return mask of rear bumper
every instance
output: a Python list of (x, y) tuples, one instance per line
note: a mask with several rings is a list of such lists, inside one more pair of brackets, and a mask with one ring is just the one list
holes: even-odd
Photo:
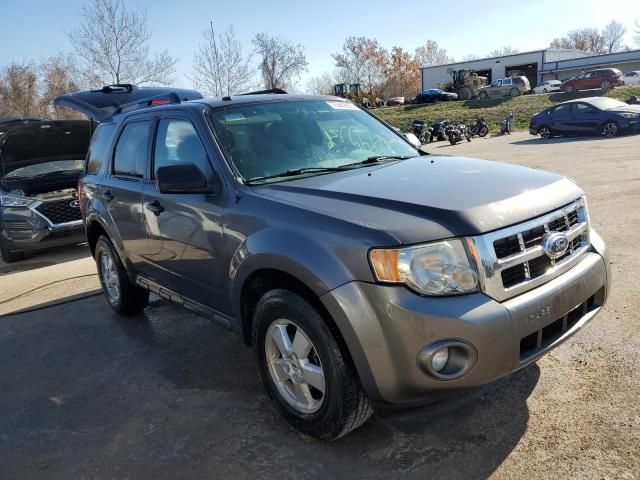
[[(474, 387), (493, 381), (529, 365), (576, 333), (595, 317), (604, 304), (609, 290), (605, 247), (594, 232), (594, 251), (589, 253), (572, 269), (542, 286), (501, 303), (481, 293), (455, 297), (436, 298), (421, 297), (402, 287), (353, 282), (341, 286), (324, 295), (322, 301), (338, 325), (347, 344), (367, 394), (374, 400), (391, 403), (410, 403), (424, 398), (429, 392)], [(440, 380), (428, 375), (418, 366), (418, 356), (428, 345), (452, 339), (460, 340), (472, 346), (477, 354), (476, 361), (466, 374), (454, 380)]]

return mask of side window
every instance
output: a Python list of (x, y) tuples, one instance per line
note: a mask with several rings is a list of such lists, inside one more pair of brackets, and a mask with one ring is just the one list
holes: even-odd
[(565, 104), (559, 106), (552, 110), (552, 115), (562, 115), (570, 113), (571, 108), (571, 104)]
[(115, 149), (113, 172), (116, 175), (121, 175), (137, 177), (144, 177), (148, 155), (148, 145), (150, 130), (150, 121), (136, 121), (126, 125), (119, 139)]
[(502, 85), (504, 86), (508, 86), (512, 85), (512, 79), (505, 79), (502, 81)]
[(100, 124), (96, 129), (92, 137), (89, 149), (87, 153), (86, 172), (88, 174), (97, 174), (108, 156), (108, 149), (110, 148), (115, 128), (115, 124)]
[(154, 165), (154, 175), (159, 167), (183, 163), (192, 163), (199, 167), (205, 173), (209, 170), (206, 152), (198, 135), (193, 124), (189, 121), (181, 119), (164, 119), (159, 122), (155, 144)]
[(582, 103), (575, 103), (574, 106), (575, 113), (580, 114), (595, 111), (592, 107), (586, 104)]

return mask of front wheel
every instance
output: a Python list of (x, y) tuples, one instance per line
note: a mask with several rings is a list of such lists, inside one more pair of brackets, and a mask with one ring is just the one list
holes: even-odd
[(516, 88), (512, 88), (510, 91), (510, 95), (511, 97), (515, 97), (520, 96), (521, 92)]
[(478, 94), (478, 98), (482, 100), (484, 100), (488, 99), (488, 95), (487, 92), (481, 92)]
[(552, 134), (551, 129), (548, 127), (544, 126), (539, 128), (538, 133), (540, 135), (541, 139), (546, 139), (551, 138)]
[(127, 275), (123, 265), (111, 241), (106, 236), (101, 236), (96, 243), (95, 252), (95, 259), (97, 266), (99, 279), (105, 296), (110, 306), (116, 313), (127, 316), (138, 313), (148, 305), (149, 297), (149, 292), (130, 281)]
[(489, 131), (487, 126), (482, 126), (478, 133), (479, 138), (480, 137), (484, 137), (487, 135)]
[(5, 244), (0, 236), (0, 254), (5, 263), (11, 263), (23, 260), (24, 258), (24, 252), (11, 251)]
[(619, 129), (617, 123), (613, 121), (606, 121), (602, 128), (602, 134), (607, 137), (613, 137), (618, 135), (619, 131)]
[(449, 137), (449, 141), (451, 145), (456, 145), (458, 141), (456, 137), (455, 139), (455, 135), (454, 137), (453, 135)]
[(259, 372), (266, 390), (280, 412), (291, 425), (307, 435), (327, 440), (337, 439), (363, 424), (373, 413), (371, 405), (362, 388), (354, 367), (344, 355), (327, 323), (313, 306), (300, 296), (288, 290), (278, 289), (267, 292), (259, 301), (254, 315), (252, 339), (256, 349)]

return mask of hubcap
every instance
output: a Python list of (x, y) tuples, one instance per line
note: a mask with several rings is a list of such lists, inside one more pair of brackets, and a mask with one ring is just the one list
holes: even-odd
[(269, 372), (281, 396), (294, 408), (302, 413), (314, 413), (320, 409), (324, 401), (326, 389), (324, 372), (316, 348), (304, 331), (297, 324), (285, 319), (278, 319), (269, 326), (265, 340), (265, 353)]
[(120, 295), (120, 285), (117, 270), (114, 262), (109, 253), (103, 252), (100, 255), (99, 261), (100, 273), (104, 288), (108, 298), (111, 303), (117, 303)]
[(617, 129), (618, 131), (617, 125), (613, 123), (607, 123), (604, 128), (604, 134), (609, 137), (614, 136), (617, 134)]

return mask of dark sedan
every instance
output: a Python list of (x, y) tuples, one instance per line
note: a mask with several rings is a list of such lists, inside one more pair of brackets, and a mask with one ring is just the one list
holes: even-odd
[(564, 102), (549, 108), (532, 116), (530, 121), (529, 130), (532, 135), (539, 135), (543, 138), (559, 135), (599, 134), (607, 136), (615, 136), (621, 133), (637, 133), (640, 129), (640, 106), (627, 104), (614, 99), (603, 97), (592, 97)]
[(455, 93), (446, 92), (440, 89), (433, 88), (422, 92), (417, 95), (411, 102), (412, 104), (433, 103), (440, 101), (444, 101), (457, 100), (459, 96)]

